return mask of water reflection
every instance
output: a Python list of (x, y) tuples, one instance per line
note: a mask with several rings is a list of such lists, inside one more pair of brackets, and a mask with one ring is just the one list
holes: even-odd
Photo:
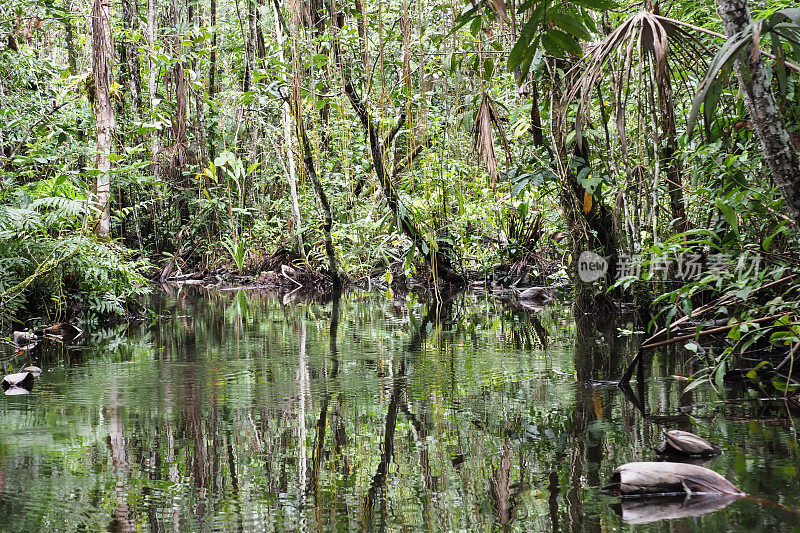
[[(790, 509), (800, 502), (797, 441), (789, 419), (766, 414), (762, 405), (718, 403), (699, 389), (689, 399), (700, 405), (680, 414), (676, 409), (687, 405), (683, 382), (669, 378), (681, 363), (675, 354), (665, 354), (633, 384), (634, 403), (610, 383), (629, 361), (632, 339), (619, 335), (612, 317), (586, 317), (574, 322), (569, 309), (556, 305), (532, 312), (478, 296), (460, 296), (435, 306), (414, 300), (390, 301), (357, 292), (326, 302), (300, 300), (284, 306), (283, 299), (236, 291), (207, 293), (196, 289), (154, 296), (149, 305), (157, 315), (145, 322), (88, 332), (80, 347), (41, 343), (30, 355), (45, 370), (30, 395), (4, 398), (0, 411), (0, 530), (273, 530), (483, 529), (557, 531), (598, 531), (644, 521), (636, 516), (677, 519), (683, 528), (795, 528), (800, 522)], [(694, 431), (722, 446), (724, 454), (708, 465), (760, 500), (740, 501), (700, 517), (701, 502), (659, 502), (659, 512), (599, 494), (611, 471), (624, 462), (652, 459), (665, 427)]]
[(623, 521), (628, 524), (644, 524), (680, 518), (697, 517), (722, 509), (741, 497), (734, 495), (696, 495), (692, 496), (624, 499), (619, 505), (613, 506)]

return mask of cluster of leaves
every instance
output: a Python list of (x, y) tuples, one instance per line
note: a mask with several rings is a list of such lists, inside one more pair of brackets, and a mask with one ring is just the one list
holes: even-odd
[(84, 186), (67, 174), (15, 187), (7, 177), (0, 190), (0, 264), (0, 327), (5, 328), (22, 307), (34, 308), (55, 318), (62, 318), (83, 310), (95, 315), (123, 314), (127, 303), (148, 290), (141, 273), (149, 266), (142, 260), (130, 260), (126, 251), (117, 245), (98, 241), (87, 228), (96, 215)]

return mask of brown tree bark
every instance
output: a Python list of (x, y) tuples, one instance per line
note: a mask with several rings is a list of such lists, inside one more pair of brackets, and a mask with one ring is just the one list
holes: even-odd
[[(765, 160), (775, 184), (783, 194), (788, 214), (799, 228), (800, 226), (800, 160), (792, 144), (770, 85), (770, 77), (758, 50), (753, 51), (753, 45), (749, 44), (742, 50), (740, 57), (734, 64), (745, 105), (765, 156)], [(743, 31), (753, 22), (747, 0), (718, 0), (719, 12), (728, 38)]]
[(139, 28), (139, 17), (137, 0), (122, 0), (123, 24), (126, 34), (123, 43), (122, 50), (123, 56), (122, 61), (125, 69), (124, 76), (124, 81), (127, 85), (137, 112), (141, 114), (142, 108), (140, 63), (138, 47), (137, 43), (131, 39), (127, 32), (137, 32)]
[(65, 36), (70, 74), (71, 75), (77, 75), (77, 58), (78, 60), (77, 51), (75, 45), (74, 30), (74, 26), (71, 19), (71, 9), (68, 5), (68, 13), (64, 18)]
[(94, 232), (100, 239), (110, 239), (110, 160), (112, 134), (115, 123), (114, 111), (112, 106), (110, 89), (112, 77), (113, 53), (111, 26), (107, 3), (102, 0), (94, 0), (91, 13), (92, 25), (92, 47), (95, 115), (96, 119), (97, 153), (96, 159), (95, 198), (99, 216), (94, 226)]
[(216, 28), (217, 5), (216, 0), (210, 0), (210, 23), (212, 27), (212, 36), (210, 52), (209, 67), (209, 86), (208, 90), (209, 98), (212, 98), (216, 92), (217, 51), (217, 44), (218, 38)]
[(311, 179), (313, 186), (322, 208), (324, 217), (323, 228), (323, 235), (325, 243), (326, 254), (328, 258), (330, 274), (334, 289), (341, 288), (342, 283), (332, 239), (333, 216), (330, 204), (315, 167), (311, 146), (302, 114), (301, 103), (300, 78), (301, 72), (299, 41), (301, 14), (301, 5), (300, 0), (294, 0), (292, 14), (293, 28), (294, 34), (292, 38), (292, 53), (293, 77), (291, 103), (296, 126), (296, 130), (301, 149), (301, 154), (307, 173)]
[(665, 61), (656, 73), (656, 80), (663, 146), (661, 152), (661, 156), (664, 164), (666, 176), (666, 184), (670, 201), (670, 205), (673, 222), (673, 229), (677, 234), (688, 230), (689, 226), (683, 194), (683, 181), (679, 163), (675, 157), (677, 149), (677, 132), (675, 120), (675, 105), (669, 68)]

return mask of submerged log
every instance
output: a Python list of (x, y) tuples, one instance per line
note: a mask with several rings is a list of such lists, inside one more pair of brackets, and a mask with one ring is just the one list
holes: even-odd
[(520, 292), (518, 296), (519, 300), (524, 301), (531, 301), (548, 302), (554, 299), (551, 289), (543, 287), (531, 287)]
[(13, 394), (8, 392), (11, 388), (21, 388), (30, 391), (33, 386), (35, 376), (30, 372), (23, 372), (6, 375), (2, 381), (2, 390), (8, 394)]
[(665, 433), (665, 440), (656, 450), (659, 454), (666, 455), (674, 454), (679, 455), (684, 455), (692, 457), (708, 457), (715, 456), (720, 454), (720, 450), (708, 441), (692, 433), (679, 430), (670, 430)]
[(25, 367), (20, 371), (23, 372), (27, 372), (33, 375), (34, 378), (38, 378), (41, 374), (42, 373), (42, 369), (36, 366), (31, 365)]
[(72, 340), (82, 335), (83, 331), (78, 327), (68, 323), (57, 323), (38, 330), (36, 333), (42, 335), (59, 336), (66, 340)]
[(662, 498), (632, 499), (624, 499), (618, 506), (614, 506), (614, 510), (621, 516), (623, 522), (629, 524), (643, 524), (657, 521), (700, 516), (723, 508), (743, 496), (728, 494), (716, 494), (712, 495), (696, 495), (691, 497), (675, 496)]
[(743, 495), (744, 493), (729, 481), (719, 474), (707, 468), (687, 463), (655, 462), (635, 462), (622, 465), (613, 472), (610, 479), (610, 485), (604, 488), (604, 492), (616, 495), (629, 496), (649, 496), (707, 494), (724, 494)]

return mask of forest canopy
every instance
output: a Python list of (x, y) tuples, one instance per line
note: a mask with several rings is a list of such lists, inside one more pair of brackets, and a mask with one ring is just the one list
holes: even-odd
[[(662, 323), (691, 314), (693, 308), (732, 290), (741, 297), (791, 272), (797, 262), (796, 224), (800, 221), (800, 90), (800, 11), (786, 2), (699, 1), (617, 2), (610, 0), (421, 2), (215, 0), (9, 1), (0, 6), (0, 289), (3, 329), (24, 314), (95, 317), (130, 312), (128, 304), (148, 288), (145, 279), (201, 279), (222, 282), (246, 276), (281, 282), (305, 272), (319, 286), (337, 288), (348, 283), (413, 280), (434, 290), (476, 281), (503, 286), (569, 285), (580, 309), (610, 301), (629, 301)], [(605, 273), (587, 282), (577, 273), (584, 250), (602, 258)], [(743, 310), (742, 319), (767, 312), (762, 301)], [(791, 298), (771, 303), (767, 314), (780, 314)]]

